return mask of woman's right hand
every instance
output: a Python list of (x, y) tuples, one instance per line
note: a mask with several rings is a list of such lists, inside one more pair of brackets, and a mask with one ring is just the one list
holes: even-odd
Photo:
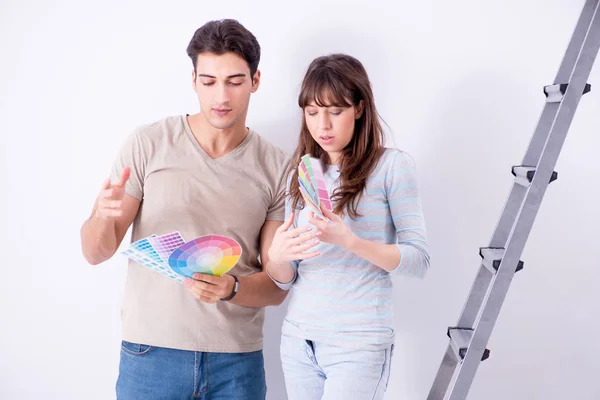
[(305, 252), (320, 243), (318, 236), (322, 233), (315, 228), (307, 227), (288, 229), (293, 225), (294, 217), (293, 211), (289, 218), (277, 229), (274, 237), (268, 252), (269, 262), (275, 264), (285, 264), (295, 260), (304, 260), (316, 257), (321, 253), (319, 251)]

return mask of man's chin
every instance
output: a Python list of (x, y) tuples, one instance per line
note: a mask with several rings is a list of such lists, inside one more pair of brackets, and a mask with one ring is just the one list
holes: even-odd
[(209, 121), (210, 125), (214, 128), (220, 130), (226, 130), (231, 128), (235, 126), (235, 125), (234, 121), (216, 121), (212, 120), (214, 121)]

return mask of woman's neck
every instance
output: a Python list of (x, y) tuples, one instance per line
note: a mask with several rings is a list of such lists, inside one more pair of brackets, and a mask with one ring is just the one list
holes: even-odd
[(329, 160), (329, 164), (338, 166), (339, 164), (341, 153), (342, 152), (328, 152)]

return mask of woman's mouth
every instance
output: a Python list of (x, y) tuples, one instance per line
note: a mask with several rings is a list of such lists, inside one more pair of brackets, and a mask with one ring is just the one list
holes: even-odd
[(333, 138), (335, 137), (326, 135), (323, 135), (319, 136), (321, 143), (326, 144), (331, 144), (331, 142), (335, 139)]

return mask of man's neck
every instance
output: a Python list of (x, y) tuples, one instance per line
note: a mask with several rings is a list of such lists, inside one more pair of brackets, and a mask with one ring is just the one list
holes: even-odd
[(209, 124), (201, 113), (188, 116), (188, 123), (193, 134), (199, 144), (209, 157), (216, 159), (224, 156), (239, 146), (248, 135), (248, 130), (243, 122), (226, 129), (217, 129)]

